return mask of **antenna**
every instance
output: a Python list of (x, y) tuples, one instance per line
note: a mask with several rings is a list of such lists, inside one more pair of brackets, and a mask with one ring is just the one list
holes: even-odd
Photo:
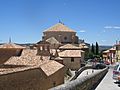
[(64, 26), (64, 24), (59, 18), (59, 23), (63, 24)]

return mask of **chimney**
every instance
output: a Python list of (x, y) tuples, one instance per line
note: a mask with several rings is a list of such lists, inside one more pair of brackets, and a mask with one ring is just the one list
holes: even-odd
[(43, 56), (41, 54), (40, 59), (41, 60), (43, 60)]

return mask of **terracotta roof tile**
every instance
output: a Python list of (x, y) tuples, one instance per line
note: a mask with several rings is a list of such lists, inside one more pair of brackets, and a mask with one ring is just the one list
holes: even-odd
[[(50, 62), (49, 57), (45, 56), (43, 56), (43, 60), (40, 59), (41, 56), (36, 56), (36, 52), (38, 51), (34, 50), (31, 50), (27, 49), (29, 50), (23, 50), (22, 56), (18, 57), (11, 57), (8, 61), (4, 63), (5, 67), (7, 64), (7, 66), (11, 66), (7, 68), (6, 68), (2, 66), (2, 68), (0, 65), (0, 76), (1, 74), (5, 74), (12, 73), (22, 71), (30, 69), (34, 69), (39, 68), (37, 69), (43, 70), (44, 73), (48, 76), (54, 73), (58, 70), (62, 68), (63, 66), (63, 65), (58, 63), (55, 61), (51, 61)], [(14, 67), (12, 66), (18, 66), (15, 68), (10, 68), (10, 67)]]
[(75, 31), (60, 23), (58, 23), (53, 26), (44, 31), (45, 32), (75, 32)]
[(103, 53), (109, 53), (109, 50), (105, 50), (107, 51), (103, 51)]
[(47, 76), (48, 76), (54, 73), (60, 69), (64, 67), (63, 65), (55, 61), (49, 61), (49, 62), (42, 65), (40, 67), (45, 73)]
[(58, 41), (53, 37), (49, 38), (46, 40), (46, 41), (50, 43), (51, 44), (60, 44), (60, 42)]
[(113, 48), (108, 49), (111, 51), (113, 50), (114, 51), (117, 49)]
[(76, 49), (80, 50), (81, 48), (73, 45), (71, 44), (66, 44), (58, 48), (61, 49), (65, 49), (66, 50), (71, 49), (78, 50)]
[(85, 43), (81, 43), (80, 45), (79, 43), (79, 47), (82, 49), (87, 48), (89, 48)]
[(13, 43), (6, 43), (2, 45), (0, 45), (0, 48), (5, 49), (9, 49), (7, 48), (11, 49), (9, 48), (13, 49), (11, 48), (15, 49), (19, 49), (17, 48), (22, 49), (26, 48), (25, 47), (18, 45), (17, 45)]
[(66, 50), (59, 53), (60, 58), (61, 57), (81, 57), (81, 53), (85, 51), (79, 50)]

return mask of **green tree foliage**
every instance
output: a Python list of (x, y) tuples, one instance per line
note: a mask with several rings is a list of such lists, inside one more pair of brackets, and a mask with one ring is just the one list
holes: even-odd
[(95, 53), (94, 46), (92, 43), (91, 52), (93, 55)]
[(97, 41), (96, 44), (96, 50), (95, 54), (98, 55), (99, 55), (99, 47)]

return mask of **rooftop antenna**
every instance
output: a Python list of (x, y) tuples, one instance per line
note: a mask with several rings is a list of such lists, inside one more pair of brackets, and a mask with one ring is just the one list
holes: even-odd
[(63, 24), (64, 26), (64, 24), (59, 18), (59, 23)]

